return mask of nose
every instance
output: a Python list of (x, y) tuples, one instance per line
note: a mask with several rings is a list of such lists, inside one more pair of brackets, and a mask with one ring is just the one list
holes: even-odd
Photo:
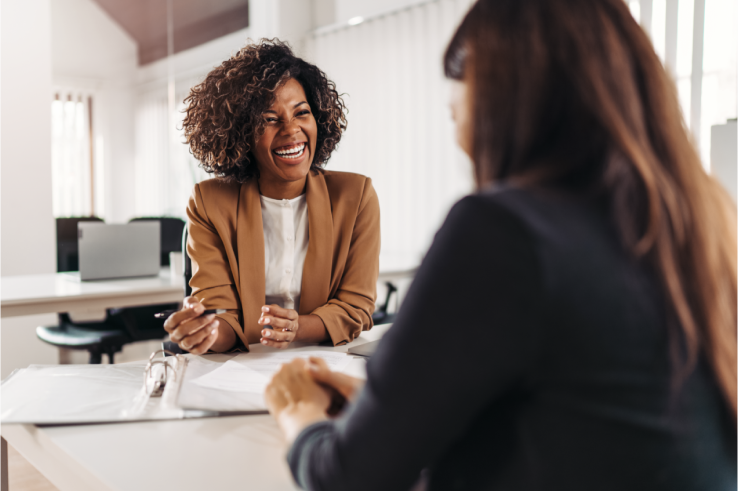
[(281, 129), (280, 133), (284, 136), (290, 136), (295, 134), (301, 131), (300, 127), (294, 119), (293, 119), (284, 123)]

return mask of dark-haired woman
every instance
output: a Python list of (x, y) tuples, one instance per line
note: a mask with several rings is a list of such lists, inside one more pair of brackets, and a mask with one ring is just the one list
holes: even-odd
[[(294, 56), (287, 44), (264, 40), (246, 47), (213, 71), (189, 94), (184, 129), (191, 150), (205, 170), (218, 177), (196, 184), (188, 209), (188, 252), (192, 260), (192, 296), (185, 299), (183, 309), (169, 318), (165, 324), (172, 340), (193, 354), (247, 348), (252, 342), (283, 349), (293, 341), (347, 343), (372, 326), (380, 243), (378, 199), (369, 179), (360, 175), (322, 170), (346, 126), (344, 106), (334, 86), (318, 68)], [(224, 309), (227, 313), (200, 317), (204, 309)]]
[[(395, 322), (368, 364), (366, 385), (331, 371), (318, 360), (298, 360), (282, 368), (266, 391), (269, 407), (292, 445), (288, 459), (296, 481), (307, 490), (407, 490), (421, 474), (429, 490), (736, 491), (736, 210), (722, 189), (704, 171), (686, 133), (674, 88), (649, 42), (622, 0), (479, 0), (466, 17), (446, 52), (446, 73), (457, 81), (454, 108), (459, 144), (472, 158), (480, 190), (454, 206), (423, 262)], [(325, 416), (331, 400), (326, 384), (353, 401), (336, 421)]]

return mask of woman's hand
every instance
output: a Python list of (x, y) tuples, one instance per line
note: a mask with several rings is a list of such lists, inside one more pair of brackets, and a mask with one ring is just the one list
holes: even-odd
[(331, 403), (331, 397), (327, 390), (319, 385), (314, 379), (306, 360), (298, 358), (291, 362), (283, 365), (273, 377), (265, 390), (265, 399), (268, 410), (276, 420), (284, 433), (290, 444), (304, 428), (315, 422), (327, 419), (326, 413)]
[[(346, 401), (351, 402), (355, 399), (359, 392), (364, 386), (364, 380), (349, 376), (342, 373), (331, 371), (326, 362), (322, 358), (316, 357), (310, 357), (308, 366), (310, 373), (315, 381), (322, 385), (332, 389)], [(333, 400), (334, 404), (343, 405), (338, 401)]]
[(282, 308), (277, 305), (262, 306), (261, 312), (261, 316), (258, 321), (259, 324), (269, 328), (262, 329), (261, 333), (262, 335), (261, 342), (265, 345), (277, 348), (285, 348), (296, 339), (300, 326), (298, 313), (295, 310)]
[(277, 348), (284, 348), (294, 341), (298, 341), (314, 343), (324, 341), (329, 338), (328, 332), (321, 318), (316, 315), (299, 315), (295, 310), (282, 308), (277, 305), (266, 305), (262, 307), (258, 324), (272, 329), (262, 329), (261, 344)]
[(197, 355), (207, 352), (218, 338), (218, 329), (219, 323), (214, 314), (200, 317), (205, 309), (198, 299), (191, 297), (185, 297), (182, 309), (169, 317), (164, 324), (164, 328), (170, 335), (170, 339), (183, 349)]

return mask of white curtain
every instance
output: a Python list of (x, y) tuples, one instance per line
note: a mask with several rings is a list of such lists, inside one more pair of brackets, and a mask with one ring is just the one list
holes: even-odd
[(90, 105), (92, 95), (83, 91), (65, 88), (58, 88), (52, 92), (51, 112), (52, 116), (52, 191), (53, 212), (55, 217), (84, 216), (92, 214), (92, 165), (90, 155)]
[(399, 266), (415, 263), (429, 246), (434, 234), (455, 201), (473, 189), (471, 164), (455, 144), (453, 127), (448, 106), (448, 87), (442, 71), (442, 55), (455, 28), (473, 2), (469, 0), (437, 0), (364, 21), (358, 25), (319, 30), (310, 35), (307, 45), (307, 57), (327, 74), (336, 84), (348, 107), (348, 128), (326, 168), (360, 173), (371, 177), (380, 200), (383, 268), (393, 263)]

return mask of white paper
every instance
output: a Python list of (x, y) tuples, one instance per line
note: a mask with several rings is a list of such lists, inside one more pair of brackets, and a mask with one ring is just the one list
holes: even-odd
[(319, 357), (325, 360), (329, 368), (333, 371), (342, 372), (348, 365), (353, 358), (345, 353), (322, 351), (313, 350), (315, 351), (292, 351), (265, 353), (250, 353), (239, 358), (238, 362), (270, 378), (277, 372), (282, 364), (288, 363), (297, 358)]
[(352, 358), (344, 353), (335, 353), (323, 351), (295, 351), (293, 352), (259, 353), (251, 353), (242, 355), (227, 361), (218, 368), (190, 381), (198, 386), (222, 391), (262, 394), (274, 374), (278, 371), (282, 364), (288, 363), (297, 358), (322, 357), (332, 371), (343, 371), (348, 365)]
[(218, 368), (190, 382), (203, 387), (234, 392), (246, 392), (259, 394), (263, 393), (270, 379), (270, 377), (232, 360), (231, 359)]

